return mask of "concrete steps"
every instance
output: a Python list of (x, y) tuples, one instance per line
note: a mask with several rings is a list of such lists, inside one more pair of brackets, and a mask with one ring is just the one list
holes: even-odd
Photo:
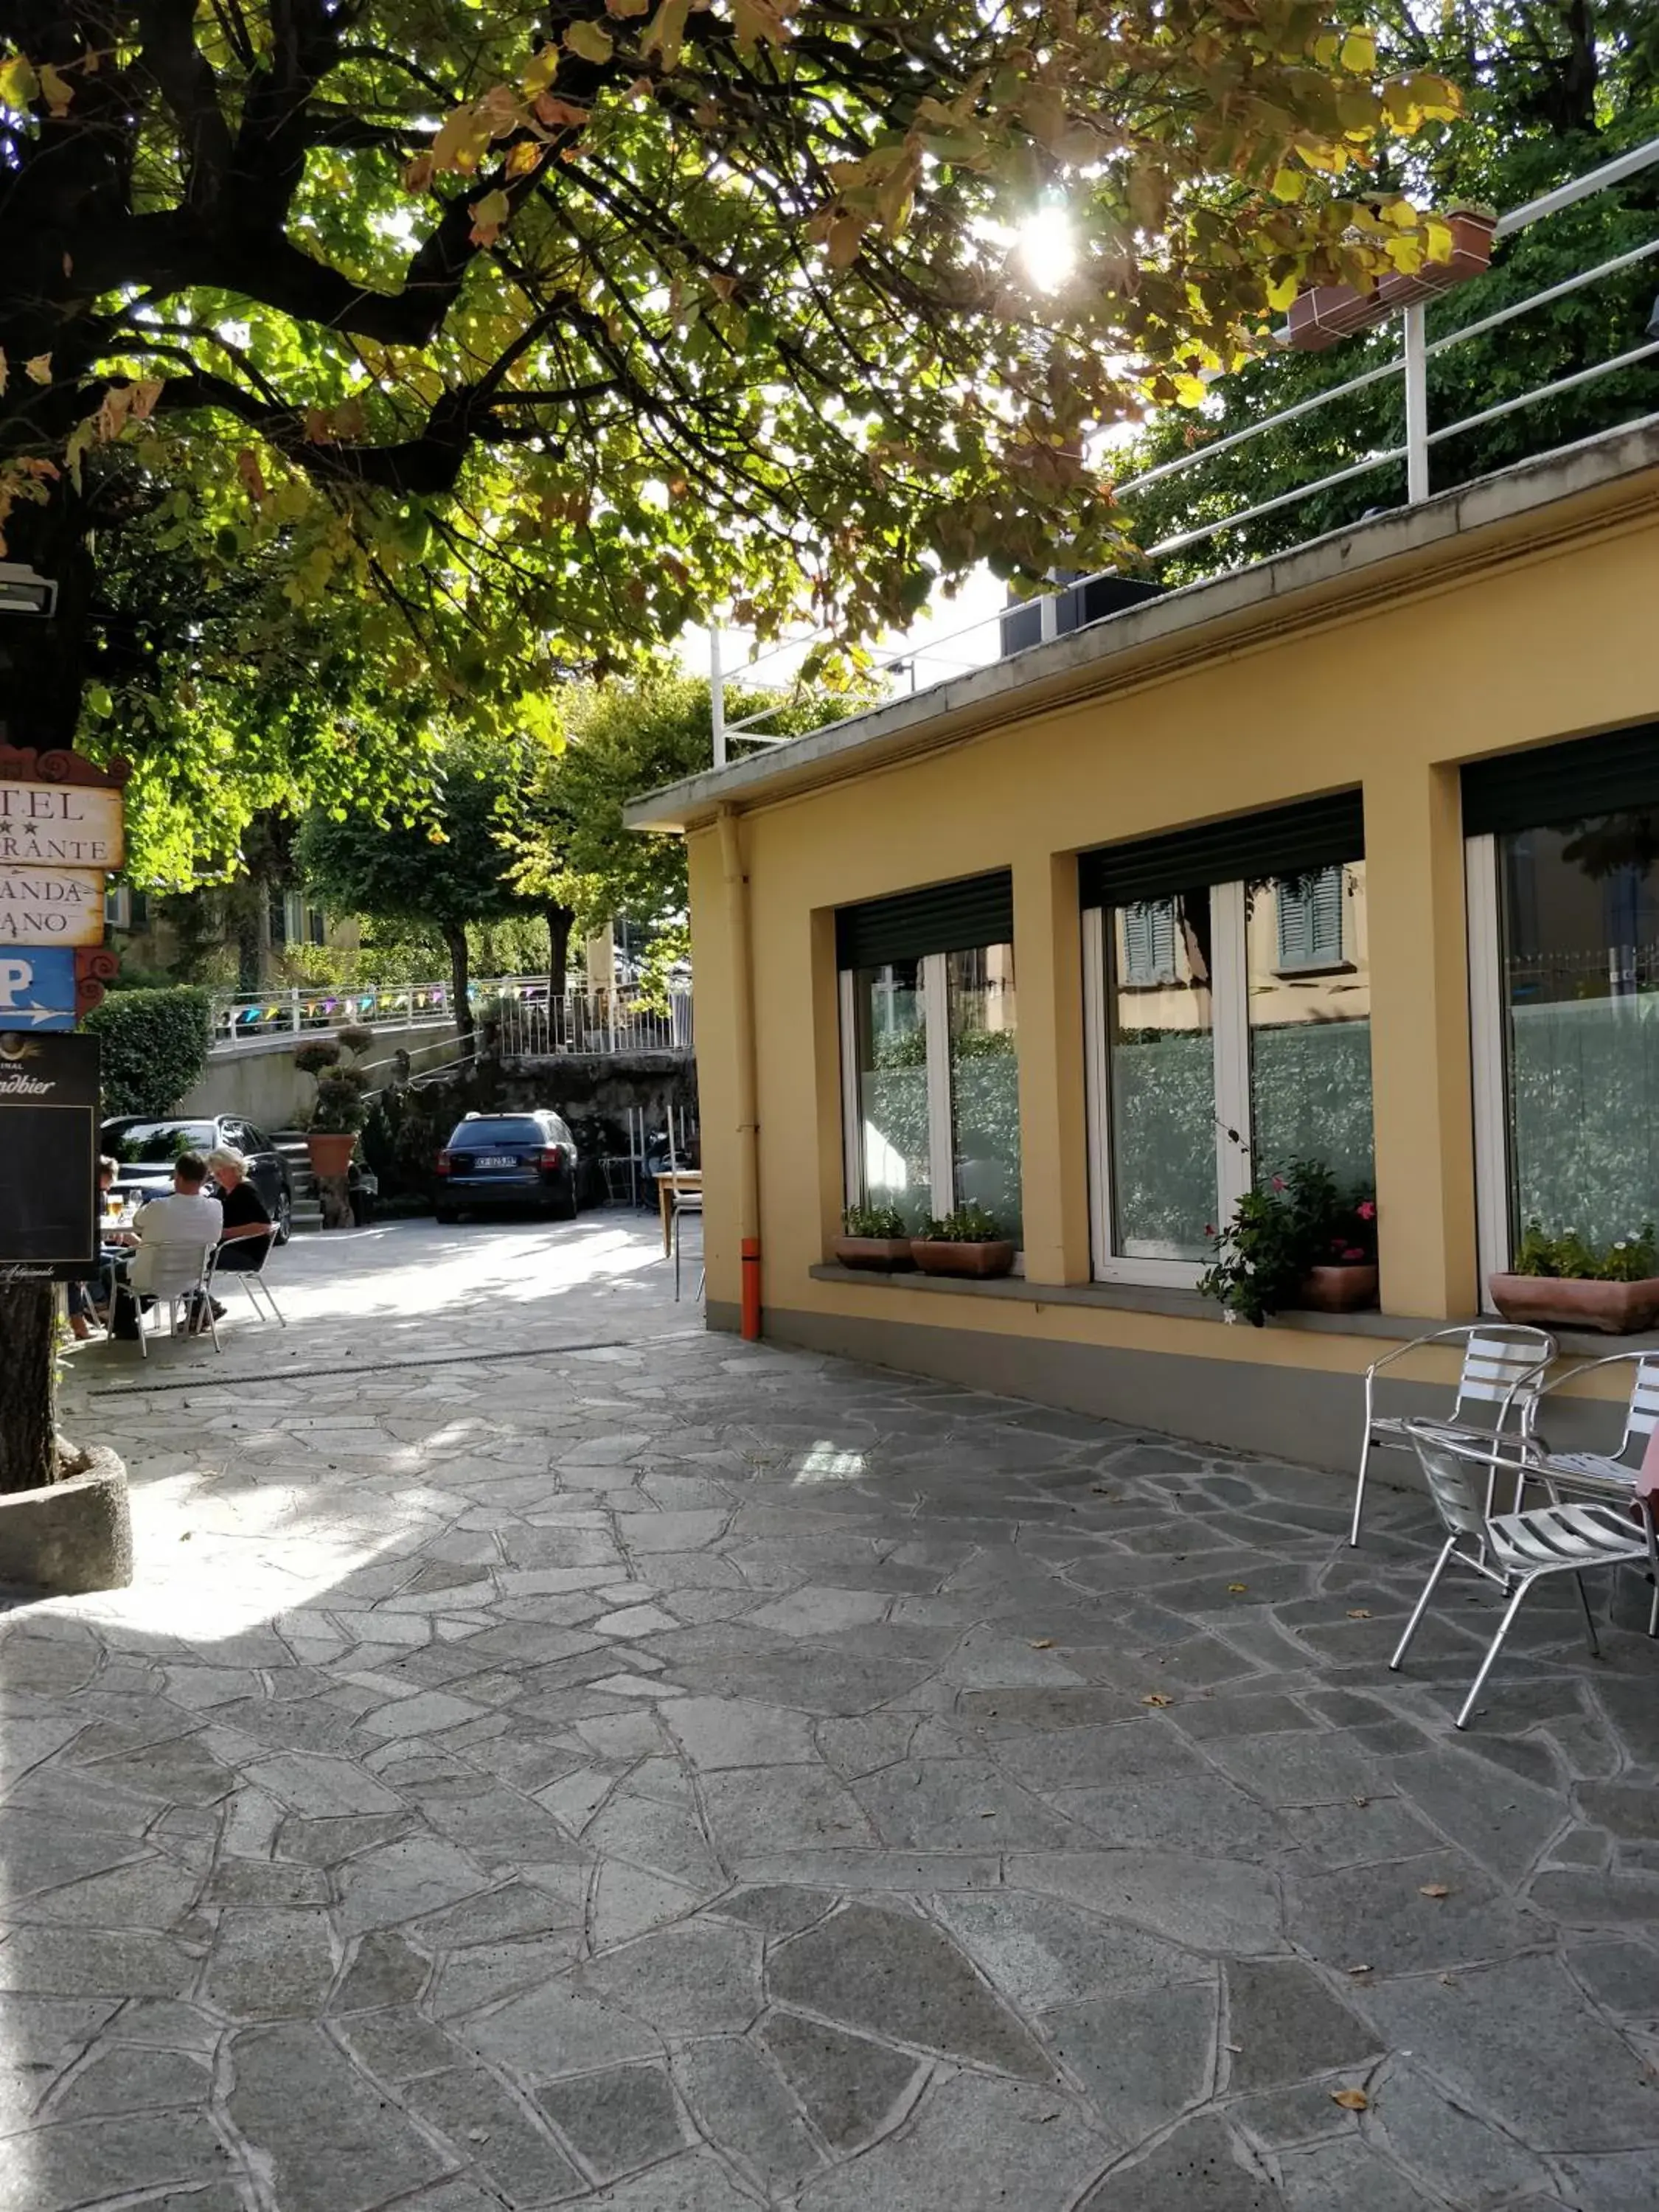
[(272, 1141), (289, 1167), (293, 1195), (292, 1224), (295, 1233), (321, 1230), (323, 1224), (322, 1210), (310, 1169), (307, 1139), (304, 1132), (289, 1130), (276, 1132)]

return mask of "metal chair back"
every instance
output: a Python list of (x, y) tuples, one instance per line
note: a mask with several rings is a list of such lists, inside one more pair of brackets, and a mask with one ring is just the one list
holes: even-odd
[(1500, 1430), (1527, 1380), (1555, 1358), (1556, 1340), (1546, 1331), (1521, 1324), (1482, 1324), (1469, 1332), (1450, 1419), (1467, 1422), (1477, 1407), (1496, 1407), (1492, 1426)]
[(1638, 1356), (1623, 1436), (1615, 1457), (1622, 1461), (1633, 1453), (1638, 1461), (1659, 1421), (1659, 1356)]
[(1522, 1453), (1506, 1450), (1496, 1437), (1489, 1443), (1453, 1432), (1431, 1420), (1411, 1419), (1406, 1425), (1407, 1435), (1415, 1449), (1431, 1499), (1449, 1535), (1485, 1542), (1495, 1501), (1494, 1493), (1500, 1472), (1513, 1476), (1517, 1499), (1530, 1463)]

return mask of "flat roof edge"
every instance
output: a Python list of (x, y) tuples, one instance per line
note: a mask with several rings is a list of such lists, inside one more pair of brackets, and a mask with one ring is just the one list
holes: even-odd
[(727, 805), (743, 807), (843, 776), (867, 753), (870, 765), (967, 737), (996, 708), (1018, 713), (1045, 705), (1048, 691), (1075, 696), (1092, 672), (1116, 660), (1267, 607), (1279, 607), (1340, 582), (1659, 468), (1659, 416), (1655, 416), (1355, 525), (1220, 576), (1196, 582), (1051, 641), (833, 724), (781, 746), (696, 775), (627, 804), (623, 820), (630, 830), (676, 832), (696, 826)]

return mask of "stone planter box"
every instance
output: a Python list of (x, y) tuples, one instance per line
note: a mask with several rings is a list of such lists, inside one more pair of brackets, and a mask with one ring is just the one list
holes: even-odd
[(1002, 1240), (971, 1243), (954, 1243), (915, 1239), (910, 1247), (916, 1267), (922, 1272), (933, 1275), (984, 1279), (1007, 1275), (1011, 1272), (1016, 1250), (1012, 1243)]
[(836, 1260), (842, 1266), (859, 1270), (890, 1272), (912, 1270), (916, 1264), (912, 1252), (912, 1241), (907, 1237), (882, 1238), (842, 1236), (834, 1239), (833, 1250)]
[(1335, 1313), (1343, 1313), (1374, 1308), (1377, 1303), (1379, 1273), (1375, 1264), (1336, 1264), (1312, 1267), (1304, 1277), (1298, 1289), (1297, 1304), (1304, 1310)]
[(1536, 1325), (1577, 1328), (1609, 1334), (1624, 1334), (1647, 1331), (1659, 1322), (1659, 1277), (1627, 1283), (1493, 1273), (1489, 1279), (1493, 1303), (1505, 1320)]
[(127, 1586), (132, 1581), (132, 1544), (125, 1468), (118, 1455), (105, 1447), (83, 1449), (72, 1472), (50, 1486), (0, 1496), (0, 1584), (21, 1585), (63, 1595)]
[(1399, 308), (1429, 297), (1483, 272), (1490, 264), (1494, 216), (1465, 210), (1446, 217), (1453, 234), (1453, 249), (1449, 261), (1426, 262), (1419, 271), (1386, 276), (1368, 293), (1346, 285), (1321, 285), (1299, 295), (1291, 304), (1286, 324), (1287, 342), (1297, 350), (1323, 350), (1346, 336), (1376, 325)]

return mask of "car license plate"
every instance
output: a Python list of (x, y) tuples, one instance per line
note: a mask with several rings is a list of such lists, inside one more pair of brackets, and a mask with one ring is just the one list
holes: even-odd
[(477, 1163), (478, 1168), (487, 1170), (514, 1167), (520, 1164), (516, 1156), (502, 1155), (479, 1156)]

